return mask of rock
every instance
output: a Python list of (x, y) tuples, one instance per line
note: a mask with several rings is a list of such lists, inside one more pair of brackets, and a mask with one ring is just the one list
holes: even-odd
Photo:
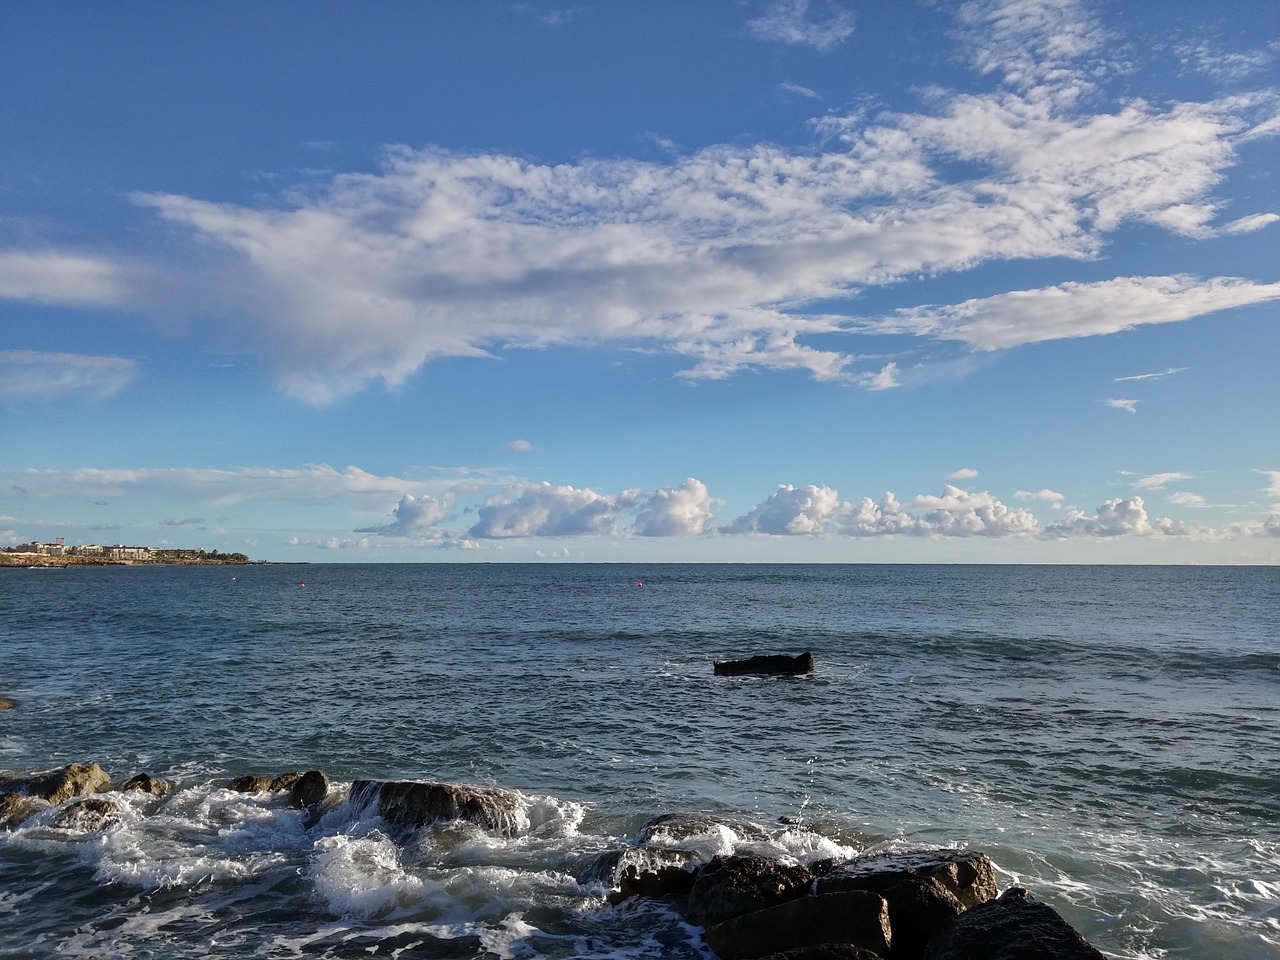
[(166, 796), (173, 788), (173, 783), (155, 778), (148, 774), (143, 773), (135, 776), (123, 784), (121, 791), (129, 792), (129, 791), (146, 793), (156, 797)]
[(746, 856), (716, 857), (699, 871), (689, 893), (688, 916), (692, 923), (702, 926), (712, 926), (734, 917), (753, 912), (804, 896), (813, 878), (808, 868), (800, 865), (786, 865), (774, 859)]
[(645, 868), (632, 864), (623, 868), (618, 878), (618, 890), (608, 897), (609, 903), (617, 904), (632, 897), (641, 896), (650, 899), (661, 900), (688, 895), (695, 884), (696, 871), (681, 865), (670, 864), (662, 866)]
[(18, 826), (40, 809), (40, 805), (30, 797), (14, 792), (0, 793), (0, 827), (11, 828)]
[(257, 793), (269, 790), (273, 782), (272, 778), (260, 775), (245, 775), (229, 781), (228, 787), (231, 791), (246, 793)]
[(359, 807), (375, 804), (379, 815), (392, 824), (416, 827), (434, 823), (443, 823), (461, 820), (476, 824), (486, 830), (506, 836), (513, 836), (525, 826), (522, 801), (517, 793), (499, 788), (458, 785), (426, 781), (378, 781), (363, 780), (353, 782), (350, 789), (350, 801)]
[(87, 832), (100, 831), (118, 821), (119, 807), (110, 800), (100, 797), (90, 797), (73, 802), (59, 812), (52, 825), (57, 828)]
[(997, 895), (994, 866), (985, 854), (954, 849), (930, 850), (875, 854), (817, 867), (814, 871), (822, 874), (816, 882), (815, 891), (821, 893), (849, 890), (868, 890), (881, 893), (906, 880), (937, 878), (966, 909), (992, 899)]
[(110, 782), (110, 776), (96, 763), (86, 765), (73, 763), (63, 768), (27, 777), (9, 778), (0, 778), (0, 792), (12, 792), (40, 798), (55, 805), (59, 805), (77, 797), (87, 796)]
[(725, 921), (705, 930), (705, 941), (722, 960), (748, 960), (795, 949), (823, 944), (849, 944), (888, 958), (891, 938), (887, 901), (877, 894), (866, 891), (850, 891), (803, 897)]
[(290, 788), (290, 802), (295, 806), (310, 808), (317, 806), (324, 801), (328, 794), (329, 788), (329, 780), (323, 772), (316, 770), (312, 770), (299, 775)]
[(754, 674), (775, 675), (800, 675), (812, 673), (814, 669), (814, 661), (811, 651), (796, 656), (780, 655), (759, 655), (741, 660), (713, 661), (714, 675), (750, 675)]
[(883, 960), (880, 954), (851, 944), (831, 943), (794, 948), (780, 953), (771, 954), (761, 960)]
[(13, 709), (16, 705), (13, 701), (6, 698), (0, 697), (0, 710), (8, 710)]
[(892, 960), (921, 960), (927, 946), (934, 936), (966, 909), (938, 876), (907, 880), (890, 887), (882, 894), (887, 901), (892, 932)]
[(267, 788), (270, 792), (277, 792), (290, 791), (302, 776), (300, 772), (291, 772), (278, 775), (272, 779)]
[(1011, 888), (997, 899), (971, 908), (957, 917), (931, 941), (924, 954), (925, 960), (970, 960), (975, 957), (984, 960), (1104, 960), (1104, 955), (1091, 946), (1052, 908), (1036, 900), (1023, 888)]
[(677, 812), (657, 816), (648, 821), (636, 837), (636, 844), (643, 845), (658, 843), (679, 845), (684, 841), (726, 830), (731, 832), (741, 839), (763, 840), (769, 837), (769, 832), (759, 825), (746, 820), (722, 817), (701, 813)]

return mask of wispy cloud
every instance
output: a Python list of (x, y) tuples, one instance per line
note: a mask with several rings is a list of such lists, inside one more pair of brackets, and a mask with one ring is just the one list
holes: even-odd
[(539, 448), (529, 441), (524, 439), (515, 439), (503, 445), (503, 449), (510, 451), (526, 453), (531, 452), (536, 452)]
[(37, 403), (59, 399), (72, 395), (79, 395), (94, 399), (105, 399), (123, 391), (139, 374), (139, 365), (135, 360), (114, 356), (100, 356), (20, 350), (0, 350), (0, 399), (24, 401)]
[(1142, 477), (1133, 483), (1137, 489), (1161, 490), (1169, 484), (1193, 478), (1191, 474), (1180, 472), (1165, 472)]
[(1105, 405), (1111, 408), (1120, 410), (1132, 414), (1136, 414), (1136, 406), (1140, 401), (1136, 399), (1110, 398), (1104, 401)]
[(839, 45), (854, 32), (854, 19), (852, 13), (837, 0), (773, 0), (764, 14), (748, 22), (747, 26), (750, 33), (758, 39), (786, 44), (810, 46), (825, 51)]
[(789, 82), (783, 82), (780, 86), (781, 90), (786, 93), (810, 99), (816, 99), (818, 96), (817, 92), (810, 88), (805, 86)]
[(1114, 382), (1144, 381), (1151, 380), (1160, 380), (1188, 370), (1188, 367), (1179, 367), (1177, 368), (1169, 368), (1161, 372), (1135, 375), (1114, 378)]

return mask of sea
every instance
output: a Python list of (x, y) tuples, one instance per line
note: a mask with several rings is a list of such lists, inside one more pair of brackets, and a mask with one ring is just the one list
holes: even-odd
[[(121, 809), (104, 830), (58, 828), (52, 807), (0, 833), (0, 957), (178, 958), (183, 957), (712, 958), (699, 929), (662, 900), (609, 901), (613, 881), (590, 868), (610, 851), (634, 849), (655, 816), (704, 815), (707, 826), (678, 841), (695, 862), (736, 851), (806, 863), (868, 852), (943, 847), (983, 851), (995, 862), (1000, 887), (1025, 886), (1110, 958), (1280, 959), (1280, 567), (592, 564), (523, 564), (128, 566), (0, 570), (0, 695), (16, 705), (0, 713), (0, 775), (29, 775), (76, 762), (99, 762), (118, 784), (141, 772), (173, 782), (169, 795), (111, 794)], [(351, 781), (371, 778), (498, 786), (520, 794), (520, 829), (499, 837), (466, 823), (397, 828), (346, 796)], [(230, 778), (315, 769), (332, 781), (325, 807), (310, 815), (291, 806), (286, 793), (233, 793)], [(817, 669), (808, 677), (716, 677), (713, 660), (812, 651)]]

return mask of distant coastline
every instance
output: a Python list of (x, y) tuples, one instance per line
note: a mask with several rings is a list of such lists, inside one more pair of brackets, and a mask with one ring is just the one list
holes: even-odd
[(216, 557), (168, 559), (164, 558), (140, 559), (122, 559), (88, 556), (52, 556), (44, 554), (0, 551), (0, 567), (18, 567), (22, 568), (118, 565), (143, 566), (245, 565), (253, 562), (242, 554), (222, 555)]

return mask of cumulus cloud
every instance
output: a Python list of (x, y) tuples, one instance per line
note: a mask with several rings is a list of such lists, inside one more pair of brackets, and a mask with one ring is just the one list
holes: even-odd
[(1049, 539), (1062, 539), (1074, 537), (1112, 538), (1126, 536), (1183, 536), (1193, 534), (1194, 530), (1186, 524), (1166, 518), (1149, 519), (1142, 497), (1136, 496), (1127, 500), (1117, 498), (1107, 501), (1097, 509), (1093, 517), (1072, 507), (1064, 518), (1044, 528), (1043, 535)]
[(1140, 401), (1136, 399), (1110, 398), (1104, 401), (1105, 405), (1111, 408), (1120, 410), (1132, 414), (1136, 414), (1136, 406)]
[(1061, 505), (1065, 499), (1064, 495), (1056, 491), (1046, 488), (1034, 492), (1022, 490), (1016, 491), (1014, 495), (1016, 499), (1024, 501), (1042, 501), (1047, 502), (1057, 507)]
[(748, 31), (758, 39), (786, 44), (810, 46), (820, 50), (828, 50), (840, 44), (853, 33), (854, 21), (852, 14), (835, 0), (774, 0), (765, 13), (747, 23)]
[(701, 534), (710, 520), (717, 501), (711, 497), (705, 484), (695, 478), (688, 478), (682, 486), (660, 489), (651, 495), (639, 499), (634, 526), (634, 533), (639, 536), (652, 537), (685, 536)]
[(941, 496), (920, 495), (907, 504), (907, 509), (927, 511), (918, 518), (914, 532), (922, 535), (947, 537), (976, 536), (1004, 537), (1008, 536), (1025, 537), (1034, 535), (1038, 529), (1038, 522), (1032, 513), (1025, 509), (1012, 509), (987, 492), (971, 493), (947, 484)]
[(29, 350), (0, 350), (0, 399), (40, 402), (78, 395), (94, 399), (105, 399), (125, 389), (138, 376), (138, 364), (133, 360), (121, 357), (42, 352)]
[(955, 480), (974, 479), (978, 477), (979, 473), (976, 469), (969, 467), (965, 467), (956, 470), (946, 476), (946, 480)]
[(1256, 472), (1268, 478), (1268, 485), (1266, 490), (1268, 496), (1280, 498), (1280, 471), (1256, 470)]
[(446, 504), (430, 496), (416, 497), (410, 494), (404, 494), (393, 512), (393, 521), (389, 524), (358, 529), (354, 532), (376, 534), (382, 536), (411, 538), (429, 534), (434, 526), (444, 519), (447, 513)]
[(1134, 482), (1134, 486), (1139, 489), (1154, 490), (1161, 490), (1169, 484), (1193, 478), (1191, 474), (1180, 472), (1165, 472), (1144, 476)]
[(771, 496), (744, 515), (721, 529), (728, 534), (757, 533), (771, 535), (813, 535), (825, 533), (832, 520), (836, 518), (843, 508), (836, 491), (830, 487), (810, 485), (800, 488), (790, 485), (781, 485)]

